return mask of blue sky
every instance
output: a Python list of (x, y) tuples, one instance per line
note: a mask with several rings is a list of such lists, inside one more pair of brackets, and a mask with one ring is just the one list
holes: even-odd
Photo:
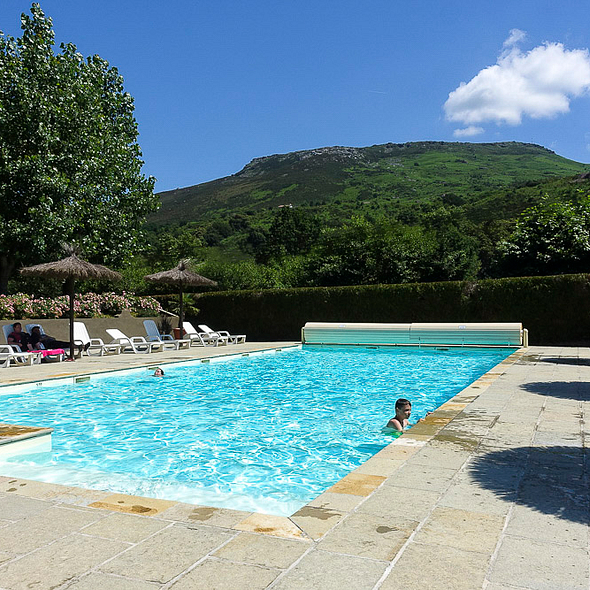
[[(158, 178), (157, 191), (187, 186), (237, 172), (254, 157), (331, 145), (363, 146), (382, 143), (427, 140), (460, 141), (519, 141), (539, 143), (566, 157), (583, 162), (590, 162), (590, 32), (590, 3), (577, 0), (506, 0), (467, 2), (463, 0), (414, 0), (410, 2), (387, 0), (306, 0), (274, 2), (263, 0), (171, 0), (167, 2), (152, 0), (41, 0), (43, 11), (53, 19), (58, 42), (71, 40), (84, 55), (98, 54), (120, 70), (127, 89), (134, 97), (146, 172)], [(21, 12), (29, 12), (31, 3), (20, 0), (1, 0), (0, 31), (19, 37)]]

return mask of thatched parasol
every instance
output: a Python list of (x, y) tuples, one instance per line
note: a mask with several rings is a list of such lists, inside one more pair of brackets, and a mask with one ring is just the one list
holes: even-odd
[(66, 253), (71, 255), (58, 261), (36, 265), (31, 267), (22, 268), (20, 271), (23, 275), (40, 276), (53, 279), (61, 279), (66, 281), (66, 285), (69, 297), (70, 308), (69, 312), (70, 320), (70, 360), (74, 360), (74, 321), (75, 317), (74, 308), (74, 303), (75, 295), (74, 290), (75, 280), (119, 280), (122, 278), (120, 274), (101, 265), (93, 264), (78, 258), (71, 247), (66, 247)]
[(145, 276), (144, 278), (149, 281), (174, 285), (179, 288), (179, 324), (180, 336), (182, 339), (183, 331), (183, 321), (184, 317), (183, 298), (183, 290), (185, 286), (217, 286), (216, 282), (189, 270), (187, 267), (189, 260), (183, 260), (173, 269)]

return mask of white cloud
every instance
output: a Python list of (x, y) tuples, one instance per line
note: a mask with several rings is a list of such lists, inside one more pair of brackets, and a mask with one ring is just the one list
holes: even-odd
[(469, 137), (477, 135), (483, 133), (484, 129), (481, 127), (472, 125), (465, 128), (460, 129), (456, 129), (453, 133), (455, 137)]
[(587, 49), (566, 50), (561, 43), (546, 43), (523, 53), (517, 45), (526, 36), (523, 31), (514, 28), (505, 42), (497, 63), (482, 70), (467, 83), (461, 83), (458, 88), (451, 92), (444, 106), (447, 120), (468, 125), (467, 130), (484, 122), (505, 123), (518, 126), (525, 115), (534, 118), (550, 118), (569, 111), (570, 99), (581, 95), (590, 90), (590, 54)]
[(516, 28), (515, 28), (510, 31), (509, 36), (504, 42), (502, 47), (506, 50), (508, 50), (518, 43), (526, 38), (526, 32)]

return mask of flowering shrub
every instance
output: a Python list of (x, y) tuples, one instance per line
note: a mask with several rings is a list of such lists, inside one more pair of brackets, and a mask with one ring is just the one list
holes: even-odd
[[(93, 293), (77, 294), (74, 303), (74, 309), (77, 317), (90, 317), (111, 316), (126, 310), (133, 314), (144, 316), (156, 315), (161, 309), (159, 302), (151, 297), (140, 297), (123, 292), (122, 294), (111, 293), (97, 294)], [(47, 298), (34, 298), (23, 293), (18, 293), (13, 295), (0, 295), (0, 319), (37, 318), (41, 319), (58, 318), (69, 315), (69, 299), (66, 295), (51, 299)]]

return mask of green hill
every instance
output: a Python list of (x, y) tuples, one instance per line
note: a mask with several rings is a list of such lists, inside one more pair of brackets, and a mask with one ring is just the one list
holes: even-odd
[(590, 166), (566, 159), (541, 146), (514, 142), (480, 144), (472, 143), (416, 142), (400, 144), (389, 143), (362, 148), (346, 147), (329, 147), (253, 159), (239, 172), (231, 176), (193, 186), (160, 193), (162, 208), (149, 219), (152, 225), (181, 224), (192, 221), (206, 221), (241, 212), (259, 213), (283, 205), (307, 205), (318, 211), (325, 210), (337, 217), (365, 211), (392, 213), (400, 207), (444, 198), (453, 204), (465, 204), (465, 213), (479, 220), (497, 216), (499, 202), (512, 213), (517, 213), (534, 200), (544, 187), (564, 177), (572, 177), (590, 171)]

